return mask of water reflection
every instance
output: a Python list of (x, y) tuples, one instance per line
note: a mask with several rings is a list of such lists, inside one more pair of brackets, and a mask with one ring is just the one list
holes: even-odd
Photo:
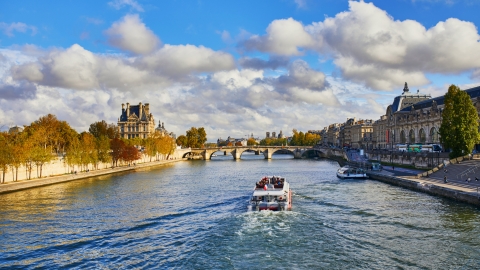
[[(480, 247), (479, 212), (474, 207), (373, 181), (341, 181), (334, 176), (339, 164), (325, 160), (296, 160), (290, 155), (275, 155), (271, 161), (250, 153), (244, 153), (241, 160), (234, 161), (232, 156), (218, 156), (209, 161), (189, 161), (145, 171), (72, 182), (14, 193), (0, 195), (0, 199), (4, 204), (0, 211), (0, 229), (2, 254), (0, 264), (4, 267), (39, 268), (167, 268), (190, 269), (272, 268), (293, 269), (325, 268), (338, 269), (363, 268), (373, 269), (406, 268), (444, 269), (479, 266), (480, 261), (475, 251)], [(263, 176), (274, 174), (286, 177), (293, 187), (293, 212), (247, 212), (246, 208), (254, 183)]]

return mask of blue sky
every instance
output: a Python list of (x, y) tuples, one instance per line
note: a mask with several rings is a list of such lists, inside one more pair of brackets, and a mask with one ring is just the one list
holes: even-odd
[(211, 142), (219, 137), (241, 137), (250, 133), (262, 137), (267, 132), (283, 130), (288, 136), (293, 128), (301, 130), (320, 129), (331, 123), (344, 122), (347, 117), (378, 119), (395, 96), (401, 93), (404, 82), (408, 82), (411, 89), (437, 96), (445, 93), (449, 83), (465, 88), (480, 85), (480, 46), (478, 33), (480, 0), (412, 0), (352, 1), (330, 0), (228, 1), (157, 1), (114, 0), (108, 1), (0, 1), (0, 126), (26, 125), (43, 115), (51, 113), (68, 122), (79, 131), (87, 130), (90, 123), (100, 120), (116, 123), (122, 103), (150, 102), (155, 119), (164, 122), (168, 130), (182, 135), (190, 126), (205, 126)]

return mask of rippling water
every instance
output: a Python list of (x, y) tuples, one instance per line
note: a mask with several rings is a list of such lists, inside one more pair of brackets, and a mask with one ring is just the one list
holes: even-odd
[[(0, 267), (25, 269), (42, 268), (115, 269), (119, 268), (200, 269), (431, 269), (480, 269), (480, 210), (474, 207), (369, 180), (364, 181), (338, 180), (334, 174), (339, 164), (325, 160), (293, 160), (290, 156), (276, 155), (272, 160), (246, 153), (239, 162), (220, 155), (210, 161), (190, 161), (140, 172), (73, 182), (8, 194), (0, 195)], [(290, 182), (294, 194), (292, 212), (246, 212), (246, 206), (254, 184), (262, 175), (284, 175)]]

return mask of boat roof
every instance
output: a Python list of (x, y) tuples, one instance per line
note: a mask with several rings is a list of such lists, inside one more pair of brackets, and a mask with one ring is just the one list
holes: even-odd
[(274, 196), (280, 196), (284, 195), (284, 193), (283, 189), (269, 190), (265, 190), (261, 189), (263, 190), (255, 190), (253, 194), (253, 196), (269, 196), (267, 195)]

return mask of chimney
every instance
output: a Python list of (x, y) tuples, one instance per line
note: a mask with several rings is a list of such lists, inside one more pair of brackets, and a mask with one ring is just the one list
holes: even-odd
[(139, 116), (138, 114), (139, 119), (142, 119), (142, 110), (143, 112), (142, 108), (142, 104), (140, 101), (139, 106), (139, 111), (138, 109)]
[(145, 114), (148, 115), (150, 114), (149, 107), (149, 103), (145, 103)]
[(127, 118), (130, 114), (130, 107), (129, 103), (126, 103), (126, 112)]
[(164, 129), (164, 123), (162, 121), (162, 129)]

